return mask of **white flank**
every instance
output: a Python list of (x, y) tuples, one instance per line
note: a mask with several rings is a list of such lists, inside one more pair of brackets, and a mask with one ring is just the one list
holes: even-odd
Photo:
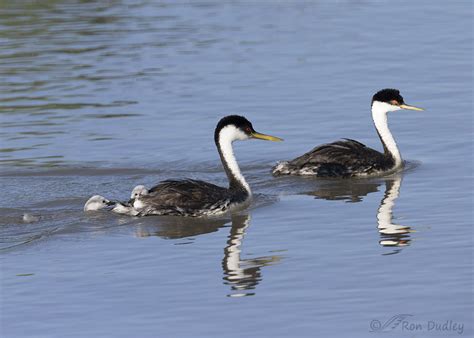
[(400, 110), (401, 108), (397, 106), (389, 104), (384, 102), (374, 101), (372, 107), (372, 115), (375, 126), (384, 142), (388, 150), (394, 158), (395, 162), (395, 168), (401, 167), (402, 163), (402, 159), (397, 145), (393, 137), (391, 132), (388, 127), (387, 114), (388, 112), (393, 111)]
[(245, 140), (250, 139), (245, 133), (241, 131), (233, 125), (229, 125), (221, 129), (219, 133), (219, 143), (224, 159), (232, 173), (232, 174), (244, 187), (250, 195), (252, 194), (250, 187), (241, 173), (241, 172), (235, 157), (232, 146), (233, 141), (238, 140)]

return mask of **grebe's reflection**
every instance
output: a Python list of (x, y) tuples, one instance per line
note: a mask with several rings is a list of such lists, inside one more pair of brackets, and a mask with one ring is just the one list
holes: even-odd
[(225, 283), (231, 286), (232, 292), (227, 296), (232, 297), (249, 296), (255, 293), (248, 290), (253, 290), (258, 285), (262, 278), (261, 273), (261, 268), (275, 263), (281, 260), (281, 256), (276, 255), (259, 257), (244, 259), (241, 258), (241, 249), (242, 241), (245, 235), (245, 230), (249, 227), (250, 215), (232, 215), (232, 225), (226, 248), (224, 250), (224, 257), (222, 263)]
[(325, 180), (317, 181), (318, 185), (313, 191), (306, 193), (309, 195), (313, 195), (316, 199), (337, 200), (356, 203), (362, 201), (364, 197), (371, 193), (379, 191), (381, 183), (380, 181), (370, 181), (358, 179), (347, 179), (343, 180), (337, 179), (339, 180)]
[(177, 239), (188, 238), (208, 233), (215, 232), (229, 222), (229, 219), (211, 218), (192, 218), (172, 216), (160, 216), (156, 217), (141, 218), (138, 224), (135, 233), (136, 237), (143, 237), (156, 236), (168, 239)]
[[(231, 222), (230, 233), (228, 237), (227, 244), (224, 249), (224, 256), (222, 261), (222, 265), (224, 276), (224, 284), (231, 286), (231, 292), (227, 295), (231, 297), (248, 296), (256, 294), (250, 290), (254, 290), (262, 279), (261, 268), (275, 263), (281, 260), (281, 256), (276, 255), (242, 259), (241, 256), (241, 249), (242, 241), (245, 235), (245, 230), (250, 226), (250, 214), (231, 214)], [(188, 241), (176, 244), (188, 244), (194, 241), (192, 237), (217, 231), (222, 227), (229, 223), (229, 219), (197, 218), (188, 218), (168, 216), (169, 217), (151, 217), (143, 220), (138, 224), (135, 234), (138, 237), (158, 236), (167, 239), (177, 239), (186, 238)]]
[[(378, 209), (376, 217), (377, 221), (377, 227), (380, 234), (380, 239), (379, 244), (385, 247), (394, 247), (401, 248), (409, 245), (411, 241), (410, 234), (413, 230), (408, 226), (393, 224), (393, 209), (395, 205), (395, 200), (399, 197), (402, 178), (402, 174), (395, 174), (389, 177), (381, 179), (377, 181), (360, 179), (356, 180), (334, 180), (318, 181), (317, 188), (306, 194), (312, 195), (319, 199), (334, 200), (343, 200), (347, 202), (359, 202), (370, 193), (378, 191), (380, 186), (385, 182), (385, 192)], [(398, 253), (401, 250), (397, 250), (388, 254)]]
[[(401, 175), (397, 175), (390, 179), (386, 179), (386, 188), (384, 196), (378, 209), (377, 216), (378, 229), (382, 239), (378, 242), (383, 246), (396, 247), (401, 247), (408, 246), (411, 241), (409, 233), (414, 231), (408, 226), (393, 224), (393, 208), (395, 205), (395, 201), (399, 196), (402, 179)], [(400, 251), (397, 250), (391, 253), (396, 253)]]

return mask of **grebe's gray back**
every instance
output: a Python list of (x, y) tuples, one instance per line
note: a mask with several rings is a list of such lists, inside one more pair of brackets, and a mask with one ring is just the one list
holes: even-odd
[(347, 177), (371, 175), (392, 171), (403, 167), (403, 161), (396, 143), (388, 127), (387, 113), (403, 109), (420, 111), (424, 109), (405, 104), (403, 98), (397, 89), (382, 89), (372, 97), (372, 117), (384, 149), (383, 154), (357, 141), (350, 139), (346, 139), (319, 146), (299, 157), (292, 160), (278, 163), (271, 172), (275, 175), (306, 175), (322, 177)]
[(245, 117), (234, 115), (221, 118), (215, 130), (214, 138), (223, 166), (229, 181), (229, 188), (224, 188), (204, 181), (187, 179), (183, 180), (166, 180), (151, 188), (146, 195), (138, 196), (133, 203), (134, 208), (139, 211), (139, 216), (156, 215), (202, 216), (219, 214), (227, 211), (231, 208), (244, 205), (251, 199), (252, 192), (241, 172), (233, 152), (232, 143), (237, 140), (259, 139), (273, 141), (281, 141), (280, 138), (259, 133), (255, 131), (251, 123)]

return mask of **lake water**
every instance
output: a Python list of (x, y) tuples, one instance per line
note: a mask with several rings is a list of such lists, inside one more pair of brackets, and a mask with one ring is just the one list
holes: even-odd
[[(473, 300), (473, 3), (469, 1), (365, 1), (251, 2), (55, 1), (0, 1), (0, 249), (1, 277), (0, 336), (7, 337), (387, 337), (472, 336)], [(244, 114), (252, 121), (256, 130), (285, 138), (283, 144), (257, 141), (235, 143), (235, 153), (257, 198), (248, 210), (214, 219), (186, 219), (175, 217), (134, 218), (102, 212), (84, 214), (82, 205), (93, 193), (124, 201), (136, 184), (152, 185), (165, 178), (191, 177), (227, 185), (213, 141), (213, 130), (219, 118), (230, 113)], [(269, 170), (276, 161), (294, 158), (316, 145), (348, 136), (381, 150), (370, 116), (370, 99), (377, 90), (387, 87), (399, 88), (407, 103), (426, 108), (425, 112), (402, 111), (390, 114), (390, 125), (408, 165), (406, 171), (383, 178), (348, 180), (320, 180), (308, 178), (272, 178)], [(39, 222), (22, 222), (24, 212), (40, 217)]]

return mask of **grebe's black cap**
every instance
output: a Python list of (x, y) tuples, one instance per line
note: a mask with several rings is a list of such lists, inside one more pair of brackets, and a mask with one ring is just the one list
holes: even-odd
[(404, 104), (404, 100), (402, 96), (401, 96), (399, 91), (400, 90), (387, 88), (388, 89), (383, 89), (379, 91), (373, 96), (372, 101), (372, 105), (374, 101), (385, 102), (390, 104), (399, 105)]
[(249, 138), (259, 139), (271, 141), (283, 141), (280, 138), (269, 135), (262, 134), (255, 131), (253, 127), (251, 122), (242, 116), (236, 115), (230, 115), (222, 118), (218, 123), (215, 130), (214, 138), (216, 143), (218, 143), (219, 135), (220, 131), (227, 126), (232, 125), (239, 129), (244, 133), (248, 135)]

